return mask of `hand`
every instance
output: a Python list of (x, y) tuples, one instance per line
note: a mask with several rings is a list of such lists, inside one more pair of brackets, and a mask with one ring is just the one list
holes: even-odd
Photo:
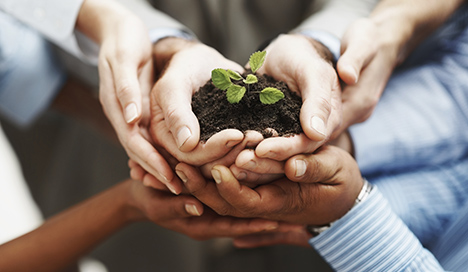
[(140, 164), (149, 172), (163, 182), (167, 183), (173, 179), (173, 173), (165, 160), (152, 145), (147, 128), (149, 124), (149, 92), (153, 82), (153, 66), (151, 50), (151, 44), (148, 37), (148, 32), (141, 20), (121, 6), (112, 1), (104, 0), (94, 1), (86, 0), (83, 4), (77, 20), (77, 28), (100, 44), (99, 63), (100, 89), (100, 99), (106, 114), (115, 129), (119, 139), (130, 158)]
[[(239, 154), (248, 151), (253, 151), (249, 149), (254, 147), (263, 140), (263, 136), (259, 132), (253, 131), (246, 131), (243, 141), (237, 145), (223, 157), (214, 161), (205, 164), (199, 167), (205, 178), (211, 178), (211, 170), (213, 166), (219, 164), (235, 168), (234, 162), (238, 159)], [(172, 182), (165, 185), (158, 180), (146, 171), (139, 165), (130, 159), (128, 165), (131, 170), (130, 172), (132, 180), (138, 180), (142, 181), (144, 185), (152, 187), (156, 189), (163, 190), (168, 186), (172, 192), (186, 193), (181, 186), (182, 186), (179, 181), (175, 182), (176, 178)], [(161, 153), (174, 169), (178, 162), (178, 161), (163, 150), (161, 150)], [(187, 177), (183, 176), (183, 173), (177, 173), (182, 180), (186, 181)], [(250, 186), (254, 187), (259, 182), (252, 181)], [(279, 176), (275, 175), (273, 176), (277, 177)]]
[(210, 79), (211, 71), (216, 68), (230, 69), (241, 72), (243, 68), (237, 64), (228, 60), (215, 50), (201, 43), (175, 38), (167, 38), (157, 43), (154, 47), (154, 56), (160, 76), (151, 93), (151, 111), (152, 115), (151, 126), (151, 131), (153, 139), (179, 161), (197, 165), (201, 165), (220, 158), (227, 154), (231, 149), (243, 140), (244, 136), (239, 130), (231, 129), (222, 131), (214, 135), (205, 143), (199, 143), (199, 129), (198, 120), (191, 110), (191, 100), (194, 93)]
[(342, 55), (338, 61), (337, 66), (338, 74), (343, 81), (348, 84), (343, 90), (343, 126), (335, 133), (338, 134), (353, 124), (365, 121), (372, 113), (379, 100), (382, 93), (393, 70), (396, 66), (404, 61), (414, 48), (445, 21), (463, 1), (459, 0), (454, 0), (443, 2), (435, 2), (428, 5), (426, 1), (417, 1), (410, 4), (403, 2), (396, 4), (391, 1), (384, 1), (378, 4), (369, 18), (360, 19), (353, 23), (343, 36), (341, 46)]
[(128, 184), (128, 196), (127, 215), (130, 221), (149, 220), (165, 228), (182, 233), (194, 239), (200, 240), (204, 240), (217, 237), (235, 237), (259, 232), (275, 230), (279, 228), (280, 224), (274, 221), (259, 219), (241, 219), (230, 217), (219, 216), (210, 210), (204, 210), (203, 205), (192, 196), (185, 195), (175, 196), (170, 193), (143, 186), (139, 181), (126, 181)]
[(331, 63), (325, 57), (324, 53), (326, 49), (321, 44), (301, 35), (281, 35), (266, 48), (267, 54), (265, 64), (258, 72), (267, 74), (286, 83), (291, 90), (302, 96), (303, 103), (300, 114), (301, 125), (305, 133), (291, 137), (274, 137), (266, 139), (258, 145), (255, 152), (258, 157), (275, 159), (281, 161), (299, 153), (310, 153), (325, 143), (341, 123), (341, 91), (336, 73)]
[(185, 184), (189, 192), (206, 205), (219, 214), (245, 218), (261, 218), (288, 222), (303, 225), (323, 225), (339, 219), (351, 209), (361, 189), (363, 184), (359, 169), (353, 158), (346, 152), (336, 147), (330, 146), (323, 146), (316, 154), (295, 156), (287, 161), (285, 165), (285, 172), (287, 177), (265, 185), (252, 189), (239, 183), (225, 166), (215, 166), (211, 172), (217, 183), (215, 183), (204, 179), (196, 169), (186, 164), (180, 164), (176, 167), (176, 171), (182, 172), (189, 178)]

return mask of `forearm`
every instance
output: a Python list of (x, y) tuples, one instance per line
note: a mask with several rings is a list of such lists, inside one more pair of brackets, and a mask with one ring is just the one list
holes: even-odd
[(308, 29), (324, 31), (328, 32), (340, 39), (344, 33), (352, 22), (361, 17), (367, 17), (370, 13), (378, 1), (379, 0), (333, 0), (327, 2), (323, 8), (311, 16), (296, 28), (297, 31)]
[[(342, 218), (334, 223), (331, 228), (311, 239), (310, 243), (336, 271), (443, 271), (443, 269), (435, 258), (427, 249), (423, 248), (419, 241), (400, 219), (394, 213), (378, 190), (374, 188), (369, 198), (356, 206)], [(336, 237), (341, 237), (337, 241)]]
[(106, 191), (53, 217), (37, 229), (5, 244), (0, 246), (0, 271), (56, 271), (65, 267), (90, 250), (100, 242), (127, 224), (130, 220), (129, 213), (126, 209), (130, 180), (117, 185)]
[(383, 41), (394, 45), (398, 48), (397, 52), (399, 61), (403, 61), (417, 45), (428, 36), (452, 15), (455, 10), (465, 1), (461, 0), (454, 0), (444, 1), (432, 0), (428, 1), (424, 0), (409, 1), (401, 0), (386, 0), (379, 3), (369, 17), (377, 26), (382, 34), (387, 39)]
[(76, 22), (76, 28), (93, 40), (99, 44), (102, 42), (105, 37), (106, 33), (111, 33), (116, 24), (122, 24), (129, 20), (135, 20), (139, 19), (135, 15), (119, 4), (110, 0), (84, 0), (78, 15)]

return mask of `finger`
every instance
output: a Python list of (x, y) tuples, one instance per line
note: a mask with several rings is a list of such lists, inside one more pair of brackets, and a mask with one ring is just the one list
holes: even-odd
[(163, 112), (166, 125), (169, 129), (178, 149), (183, 152), (188, 152), (194, 149), (197, 145), (199, 141), (200, 133), (198, 120), (191, 109), (191, 103), (193, 88), (200, 87), (181, 84), (179, 77), (173, 77), (171, 73), (167, 73), (160, 79), (159, 79), (152, 92), (155, 94), (156, 103), (160, 106)]
[(211, 170), (214, 166), (218, 164), (228, 166), (233, 165), (236, 159), (241, 152), (246, 148), (250, 148), (254, 147), (263, 140), (262, 134), (256, 131), (249, 130), (245, 132), (245, 136), (241, 143), (237, 144), (230, 152), (220, 159), (207, 163), (200, 167), (200, 169), (204, 176), (208, 178), (212, 178), (211, 175)]
[(261, 174), (280, 174), (284, 173), (284, 162), (274, 160), (261, 158), (256, 156), (254, 150), (243, 150), (237, 157), (234, 165), (241, 169)]
[(260, 158), (266, 158), (281, 161), (285, 160), (296, 154), (308, 153), (312, 153), (316, 149), (324, 143), (324, 141), (315, 142), (310, 140), (307, 136), (303, 134), (299, 134), (291, 137), (275, 137), (266, 139), (259, 144), (255, 150), (256, 156)]
[(127, 144), (129, 149), (129, 156), (140, 165), (159, 180), (165, 184), (167, 184), (173, 180), (174, 176), (172, 171), (170, 167), (166, 161), (149, 142), (145, 139), (139, 134), (133, 134), (130, 138)]
[(229, 168), (236, 179), (243, 185), (245, 185), (251, 188), (254, 188), (260, 185), (266, 184), (281, 178), (284, 177), (284, 174), (261, 174), (245, 170), (239, 168), (232, 164)]
[[(347, 126), (365, 121), (370, 117), (378, 102), (393, 69), (393, 67), (385, 64), (391, 61), (385, 56), (381, 56), (379, 55), (374, 58), (362, 72), (360, 81), (356, 84), (351, 86), (346, 86), (343, 91), (342, 97), (343, 101), (343, 123)], [(383, 70), (382, 67), (386, 67)]]
[(216, 237), (234, 237), (266, 231), (271, 231), (277, 229), (279, 224), (275, 221), (260, 219), (244, 219), (225, 216), (221, 216), (209, 210), (208, 210), (200, 217), (194, 217), (186, 219), (184, 233), (193, 238), (199, 240), (204, 240)]
[(377, 50), (371, 34), (370, 36), (372, 26), (369, 23), (367, 19), (360, 19), (353, 23), (343, 37), (341, 47), (342, 54), (337, 63), (337, 70), (340, 77), (346, 84), (353, 84), (357, 83), (361, 72), (364, 68), (376, 54)]
[(182, 195), (176, 197), (163, 191), (151, 189), (149, 189), (151, 194), (150, 202), (146, 204), (147, 216), (151, 219), (156, 222), (163, 220), (175, 219), (188, 218), (194, 216), (201, 216), (204, 212), (204, 208), (202, 203), (201, 203), (193, 197), (186, 195)]
[(139, 165), (137, 163), (130, 159), (128, 163), (128, 165), (130, 169), (130, 176), (133, 180), (137, 180), (142, 181), (144, 176), (147, 172)]
[(175, 140), (164, 119), (162, 109), (158, 106), (153, 106), (151, 124), (151, 131), (153, 138), (159, 145), (163, 147), (174, 156), (177, 160), (198, 166), (202, 165), (220, 158), (226, 155), (230, 150), (244, 139), (244, 134), (238, 130), (234, 129), (227, 129), (219, 132), (214, 135), (204, 143), (200, 143), (193, 149), (189, 152), (184, 152), (179, 149)]
[(219, 193), (223, 199), (233, 207), (237, 214), (230, 214), (240, 217), (259, 217), (260, 215), (264, 218), (271, 219), (266, 217), (272, 212), (276, 211), (283, 204), (279, 197), (282, 192), (281, 188), (274, 186), (270, 186), (270, 189), (266, 188), (260, 191), (254, 190), (246, 186), (240, 184), (235, 178), (227, 167), (219, 165), (213, 167), (212, 174), (216, 182)]
[(330, 81), (326, 83), (316, 84), (314, 87), (306, 88), (302, 91), (303, 95), (303, 104), (300, 113), (300, 117), (301, 125), (308, 138), (314, 141), (322, 141), (328, 139), (330, 136), (330, 131), (334, 130), (334, 127), (329, 122), (329, 117), (332, 112), (332, 98), (334, 92), (341, 92), (341, 90), (334, 71), (330, 71), (331, 74), (329, 79), (319, 79), (322, 81)]
[(110, 66), (115, 84), (115, 90), (117, 98), (120, 104), (123, 111), (124, 118), (127, 123), (134, 123), (139, 120), (141, 116), (142, 102), (140, 83), (138, 77), (138, 69), (137, 65), (128, 62), (124, 63), (116, 63), (111, 61)]
[(184, 181), (184, 184), (190, 194), (194, 196), (200, 201), (212, 209), (219, 214), (224, 215), (231, 215), (232, 208), (219, 194), (215, 184), (213, 181), (207, 180), (203, 177), (197, 169), (185, 163), (181, 163), (176, 166), (176, 172), (180, 179)]
[(234, 246), (241, 248), (252, 248), (268, 246), (286, 244), (299, 246), (310, 247), (308, 243), (310, 236), (304, 231), (302, 232), (273, 232), (254, 234), (244, 236), (235, 238), (233, 242)]
[(338, 172), (342, 170), (341, 167), (342, 152), (338, 152), (338, 148), (329, 146), (325, 146), (318, 150), (316, 154), (298, 155), (293, 157), (286, 162), (285, 169), (286, 176), (292, 181), (308, 183), (318, 183), (331, 180)]
[(119, 104), (114, 89), (114, 82), (112, 78), (109, 64), (106, 59), (100, 58), (99, 64), (100, 88), (100, 100), (104, 107), (105, 112), (109, 119), (112, 123), (117, 133), (122, 144), (125, 148), (129, 157), (152, 175), (156, 176), (160, 180), (166, 183), (173, 179), (173, 174), (171, 169), (165, 160), (147, 140), (141, 136), (137, 123), (130, 125), (126, 124), (119, 108)]

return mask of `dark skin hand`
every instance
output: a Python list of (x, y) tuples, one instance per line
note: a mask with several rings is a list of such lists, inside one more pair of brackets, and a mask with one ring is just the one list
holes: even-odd
[(182, 163), (175, 168), (178, 173), (182, 172), (188, 178), (185, 184), (188, 191), (199, 200), (219, 214), (243, 218), (261, 218), (286, 222), (296, 224), (322, 225), (340, 218), (351, 209), (363, 183), (359, 169), (353, 158), (346, 152), (336, 147), (326, 146), (318, 150), (315, 154), (307, 155), (297, 155), (288, 160), (285, 165), (285, 177), (270, 183), (253, 188), (240, 184), (227, 167), (219, 165), (213, 167), (212, 174), (217, 183), (205, 179), (196, 168)]

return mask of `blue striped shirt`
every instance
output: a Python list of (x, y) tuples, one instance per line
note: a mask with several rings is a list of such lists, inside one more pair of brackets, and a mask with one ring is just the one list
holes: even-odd
[(468, 4), (464, 4), (450, 20), (419, 47), (406, 62), (395, 71), (373, 115), (366, 122), (349, 128), (355, 144), (357, 160), (364, 176), (376, 186), (367, 199), (355, 207), (329, 229), (312, 239), (310, 243), (336, 271), (468, 271), (468, 35)]

